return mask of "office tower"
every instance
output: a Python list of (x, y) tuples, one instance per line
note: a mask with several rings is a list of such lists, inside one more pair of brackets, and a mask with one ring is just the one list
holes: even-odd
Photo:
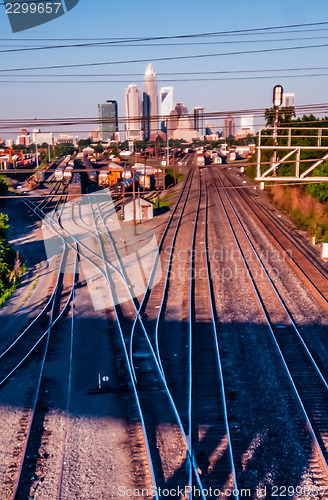
[(241, 129), (244, 130), (253, 130), (254, 126), (254, 115), (246, 115), (241, 117)]
[(132, 140), (130, 141), (138, 140), (142, 140), (141, 125), (141, 93), (136, 84), (132, 84), (125, 90), (126, 110), (126, 140)]
[(104, 141), (111, 141), (115, 139), (115, 134), (118, 130), (118, 108), (117, 101), (113, 100), (107, 100), (106, 103), (98, 105), (99, 126), (101, 139)]
[(156, 137), (159, 131), (158, 128), (158, 98), (157, 85), (156, 74), (152, 64), (148, 64), (145, 73), (144, 80), (143, 103), (143, 120), (144, 136), (145, 140), (149, 140), (152, 136)]
[(295, 93), (283, 93), (283, 99), (282, 106), (285, 107), (294, 107), (295, 103)]
[(201, 136), (205, 136), (206, 132), (205, 130), (204, 115), (204, 107), (195, 107), (194, 110), (194, 130), (198, 131), (199, 132)]
[(249, 135), (253, 135), (255, 134), (254, 127), (254, 115), (245, 115), (241, 117), (241, 127), (237, 135), (238, 138), (244, 138), (248, 136)]
[(223, 132), (224, 138), (227, 138), (231, 136), (235, 136), (235, 119), (230, 115), (232, 114), (228, 114), (226, 118), (224, 120)]
[(166, 131), (166, 124), (167, 118), (170, 114), (173, 109), (173, 87), (162, 87), (160, 90), (160, 107), (161, 125), (161, 129), (163, 132)]

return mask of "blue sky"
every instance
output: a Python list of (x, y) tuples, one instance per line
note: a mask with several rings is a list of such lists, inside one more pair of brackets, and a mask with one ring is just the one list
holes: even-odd
[[(328, 21), (328, 3), (323, 0), (277, 0), (273, 2), (236, 0), (232, 2), (184, 0), (159, 2), (152, 0), (145, 0), (120, 2), (107, 0), (80, 0), (79, 4), (65, 16), (39, 27), (16, 34), (12, 34), (4, 5), (0, 5), (0, 50), (9, 45), (32, 45), (35, 38), (67, 38), (134, 37), (169, 35), (253, 28)], [(143, 74), (147, 63), (135, 63), (99, 67), (25, 72), (41, 83), (26, 83), (27, 77), (22, 76), (9, 77), (0, 74), (0, 84), (2, 88), (1, 118), (56, 117), (95, 117), (97, 113), (97, 103), (116, 98), (119, 104), (119, 115), (124, 116), (124, 90), (128, 83), (45, 83), (40, 74), (49, 73), (91, 75), (98, 73), (132, 73)], [(173, 82), (175, 101), (183, 101), (190, 111), (194, 106), (204, 105), (207, 111), (220, 111), (271, 106), (272, 88), (277, 83), (283, 84), (286, 92), (296, 92), (296, 104), (327, 102), (327, 76), (318, 78), (292, 78), (275, 76), (266, 80), (194, 82)], [(12, 68), (63, 64), (134, 59), (146, 59), (150, 61), (155, 57), (247, 50), (294, 45), (328, 44), (328, 34), (328, 30), (315, 33), (289, 34), (283, 37), (301, 36), (327, 37), (299, 42), (279, 42), (278, 35), (266, 37), (277, 41), (265, 43), (168, 47), (115, 47), (77, 48), (8, 54), (2, 54), (2, 68)], [(306, 50), (173, 61), (162, 61), (153, 63), (157, 73), (205, 71), (238, 71), (248, 69), (293, 68), (326, 66), (328, 47)], [(134, 82), (141, 77), (126, 77), (120, 79)], [(170, 85), (170, 77), (165, 77), (163, 85)], [(15, 83), (6, 83), (2, 80), (15, 80)], [(230, 37), (233, 42), (242, 38)], [(259, 36), (254, 35), (253, 40), (259, 40)], [(30, 40), (18, 43), (22, 38)], [(83, 77), (71, 77), (77, 80)]]

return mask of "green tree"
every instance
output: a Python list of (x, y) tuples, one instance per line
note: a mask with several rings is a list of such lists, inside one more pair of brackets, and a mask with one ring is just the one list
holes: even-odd
[(88, 139), (82, 139), (79, 141), (78, 142), (78, 146), (81, 148), (85, 148), (89, 146), (92, 142), (91, 138), (86, 138)]
[[(317, 184), (308, 184), (307, 191), (309, 195), (316, 199), (320, 202), (324, 202), (328, 201), (328, 183), (321, 182)], [(313, 177), (320, 176), (324, 177), (328, 177), (328, 162), (324, 162), (322, 165), (315, 169), (313, 173)]]
[(7, 194), (8, 190), (8, 184), (4, 178), (2, 177), (4, 176), (0, 176), (0, 196), (5, 196)]
[[(279, 120), (279, 124), (288, 123), (292, 122), (292, 118), (296, 116), (295, 112), (295, 108), (292, 106), (288, 107), (285, 107), (279, 108), (278, 114)], [(265, 110), (265, 118), (267, 126), (272, 125), (273, 125), (275, 119), (276, 113), (276, 111), (274, 107), (270, 108)]]

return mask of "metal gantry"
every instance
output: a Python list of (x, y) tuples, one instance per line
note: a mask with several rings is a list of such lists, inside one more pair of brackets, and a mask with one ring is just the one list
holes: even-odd
[[(276, 138), (273, 130), (271, 135), (267, 135), (260, 131), (258, 136), (257, 159), (257, 171), (256, 180), (261, 181), (273, 181), (318, 182), (328, 182), (328, 176), (314, 176), (313, 171), (328, 159), (328, 128), (300, 127), (283, 127), (279, 126)], [(279, 167), (288, 164), (294, 164), (294, 175), (280, 175)], [(272, 151), (271, 162), (263, 161), (263, 153), (267, 151)], [(309, 152), (313, 152), (314, 158), (308, 159), (302, 159), (302, 152)]]

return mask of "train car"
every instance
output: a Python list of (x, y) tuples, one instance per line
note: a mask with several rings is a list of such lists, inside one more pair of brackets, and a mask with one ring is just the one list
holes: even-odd
[(113, 196), (119, 196), (123, 194), (123, 187), (124, 185), (124, 190), (125, 192), (129, 192), (133, 191), (133, 179), (131, 178), (129, 179), (128, 179), (120, 181), (113, 186), (111, 191)]
[(64, 177), (65, 166), (61, 163), (56, 169), (54, 173), (55, 181), (60, 182), (62, 182)]
[(141, 174), (138, 179), (139, 185), (144, 191), (147, 190), (151, 190), (155, 188), (155, 178), (154, 174), (149, 174), (147, 175)]
[(73, 200), (77, 198), (81, 197), (82, 194), (81, 177), (79, 173), (75, 173), (73, 176), (72, 181), (68, 186), (68, 200)]
[(100, 170), (98, 177), (98, 182), (99, 186), (104, 187), (110, 187), (114, 185), (122, 179), (122, 175), (123, 171), (122, 167), (115, 166), (114, 168), (110, 168), (107, 166)]
[(97, 173), (94, 169), (88, 157), (89, 156), (84, 155), (83, 157), (83, 161), (86, 168), (89, 181), (89, 182), (96, 183), (97, 183), (98, 178)]
[(166, 183), (166, 179), (167, 177), (165, 173), (163, 177), (163, 173), (162, 171), (158, 171), (156, 172), (155, 173), (155, 189), (157, 189), (161, 190), (165, 189)]
[(132, 178), (132, 170), (128, 169), (124, 169), (126, 170), (123, 170), (122, 175), (122, 179), (128, 179)]
[(196, 165), (199, 167), (204, 167), (205, 165), (205, 158), (203, 153), (197, 153), (196, 156)]
[(69, 184), (72, 179), (73, 173), (73, 167), (71, 166), (67, 166), (64, 171), (63, 176), (63, 183), (65, 184)]

